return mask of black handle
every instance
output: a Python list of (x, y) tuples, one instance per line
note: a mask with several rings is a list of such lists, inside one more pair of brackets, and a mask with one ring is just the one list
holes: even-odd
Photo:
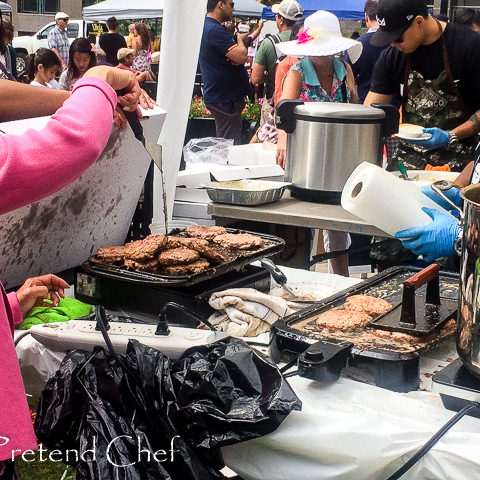
[[(132, 130), (134, 134), (135, 138), (144, 144), (145, 142), (143, 132), (143, 128), (137, 115), (136, 111), (128, 111), (122, 110), (126, 118), (128, 123)], [(116, 91), (118, 96), (124, 95), (127, 93), (125, 90)]]
[(276, 110), (276, 114), (275, 119), (277, 127), (283, 130), (287, 133), (293, 133), (295, 129), (295, 121), (293, 113), (296, 106), (303, 105), (305, 102), (298, 100), (294, 100), (285, 99), (277, 103)]
[(371, 107), (382, 109), (385, 113), (386, 116), (383, 123), (383, 137), (389, 137), (394, 134), (398, 133), (399, 129), (399, 119), (400, 117), (398, 108), (390, 104), (386, 104), (374, 103), (370, 105), (373, 106)]
[(262, 267), (264, 267), (271, 274), (273, 278), (278, 284), (282, 285), (286, 283), (287, 283), (287, 278), (283, 272), (269, 259), (265, 258), (260, 261)]
[(312, 345), (299, 356), (298, 361), (298, 374), (303, 377), (318, 381), (331, 382), (338, 380), (342, 369), (346, 366), (351, 350), (353, 343), (340, 341), (329, 341), (321, 340)]

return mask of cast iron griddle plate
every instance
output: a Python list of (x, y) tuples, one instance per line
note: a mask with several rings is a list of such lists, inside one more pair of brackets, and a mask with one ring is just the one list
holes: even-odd
[[(349, 296), (360, 294), (369, 295), (386, 300), (395, 308), (402, 301), (402, 282), (420, 270), (413, 267), (392, 267), (378, 275), (325, 299), (321, 303), (298, 312), (276, 323), (274, 329), (283, 335), (296, 337), (297, 341), (303, 339), (307, 347), (316, 340), (331, 339), (353, 342), (352, 353), (381, 358), (383, 354), (388, 354), (396, 353), (400, 354), (417, 353), (432, 347), (454, 333), (456, 327), (454, 318), (450, 319), (431, 334), (417, 337), (399, 332), (390, 332), (372, 328), (374, 324), (359, 330), (348, 332), (340, 331), (336, 332), (321, 330), (315, 324), (316, 317), (321, 313), (334, 308), (340, 307)], [(442, 302), (457, 304), (458, 292), (458, 275), (440, 272), (440, 297)], [(424, 301), (426, 286), (423, 286), (416, 291), (416, 302)]]
[[(174, 275), (160, 274), (130, 270), (124, 267), (120, 266), (101, 264), (95, 263), (88, 261), (82, 264), (82, 268), (87, 272), (102, 277), (149, 285), (164, 286), (190, 286), (211, 278), (217, 277), (233, 270), (239, 270), (254, 261), (264, 257), (273, 255), (282, 251), (285, 243), (283, 239), (269, 235), (226, 228), (227, 233), (248, 233), (262, 238), (263, 243), (262, 247), (255, 250), (248, 250), (242, 251), (238, 250), (226, 249), (210, 242), (210, 247), (226, 256), (227, 261), (221, 264), (209, 267), (208, 269), (200, 273), (188, 275)], [(174, 230), (168, 235), (182, 236), (183, 231)]]

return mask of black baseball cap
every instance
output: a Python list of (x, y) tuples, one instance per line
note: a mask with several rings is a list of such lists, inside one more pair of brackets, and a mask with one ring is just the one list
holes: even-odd
[(370, 43), (374, 46), (383, 47), (392, 43), (402, 36), (405, 31), (409, 28), (416, 16), (420, 15), (426, 17), (428, 14), (428, 7), (424, 0), (379, 0), (377, 11), (377, 20), (379, 24), (379, 28), (372, 37)]

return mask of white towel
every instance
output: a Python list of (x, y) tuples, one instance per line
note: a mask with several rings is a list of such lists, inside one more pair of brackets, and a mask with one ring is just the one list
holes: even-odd
[(210, 306), (218, 311), (210, 316), (209, 321), (216, 329), (225, 332), (230, 335), (235, 336), (253, 337), (265, 332), (269, 331), (271, 325), (280, 318), (293, 313), (283, 298), (262, 293), (252, 288), (240, 288), (238, 289), (230, 289), (212, 294), (209, 300)]

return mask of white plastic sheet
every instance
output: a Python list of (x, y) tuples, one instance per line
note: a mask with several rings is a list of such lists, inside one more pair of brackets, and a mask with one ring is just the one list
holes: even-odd
[[(160, 61), (158, 79), (157, 101), (168, 113), (158, 142), (162, 148), (162, 157), (164, 167), (168, 217), (172, 218), (177, 177), (179, 169), (182, 150), (197, 65), (207, 0), (164, 0), (164, 16), (162, 28), (162, 53)], [(162, 181), (157, 169), (154, 176), (154, 199), (153, 222), (163, 222)]]
[[(292, 377), (288, 380), (303, 403), (302, 412), (292, 412), (275, 433), (260, 438), (222, 449), (226, 464), (246, 480), (289, 480), (293, 478), (297, 480), (376, 480), (385, 479), (419, 449), (430, 436), (452, 417), (454, 413), (444, 409), (438, 396), (432, 393), (419, 391), (407, 394), (400, 394), (343, 378), (332, 384), (324, 384), (297, 377)], [(427, 455), (404, 476), (402, 480), (442, 479), (473, 480), (480, 478), (480, 420), (465, 416)]]

